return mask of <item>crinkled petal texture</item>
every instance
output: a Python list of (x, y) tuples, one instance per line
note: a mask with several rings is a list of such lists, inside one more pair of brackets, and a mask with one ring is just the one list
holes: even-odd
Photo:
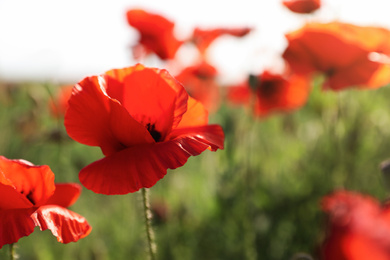
[(36, 166), (24, 160), (10, 160), (0, 155), (0, 193), (1, 197), (0, 202), (0, 209), (5, 209), (28, 208), (35, 206), (36, 207), (44, 204), (53, 194), (55, 189), (54, 180), (54, 175), (48, 166)]
[(209, 147), (214, 150), (223, 148), (224, 135), (221, 127), (217, 125), (208, 125), (203, 126), (184, 128), (173, 131), (170, 136), (171, 139), (167, 141), (130, 147), (112, 155), (99, 160), (85, 167), (80, 171), (79, 178), (82, 184), (87, 188), (97, 193), (108, 194), (125, 194), (139, 190), (141, 188), (150, 188), (167, 173), (167, 169), (174, 169), (185, 164), (189, 157), (198, 155)]
[(290, 10), (290, 11), (301, 14), (306, 14), (311, 13), (315, 11), (320, 8), (321, 4), (321, 1), (319, 0), (283, 0), (282, 4)]
[(42, 231), (49, 229), (59, 242), (64, 243), (74, 242), (86, 236), (91, 232), (91, 228), (85, 218), (69, 210), (59, 206), (51, 205), (47, 205), (39, 208), (32, 216), (32, 218), (36, 226), (39, 226)]
[[(140, 64), (131, 67), (122, 69), (112, 70), (99, 77), (91, 77), (79, 83), (70, 100), (65, 120), (65, 126), (70, 136), (75, 140), (88, 145), (100, 146), (106, 157), (89, 165), (81, 170), (79, 177), (83, 185), (97, 193), (110, 194), (124, 194), (136, 191), (143, 187), (151, 187), (166, 174), (167, 169), (173, 169), (183, 165), (187, 160), (189, 156), (197, 155), (206, 149), (214, 150), (223, 148), (224, 135), (220, 126), (212, 125), (207, 125), (207, 112), (201, 103), (189, 97), (182, 85), (165, 71), (151, 68), (146, 68)], [(97, 110), (100, 116), (96, 118)]]
[(284, 52), (283, 57), (288, 63), (292, 70), (297, 73), (308, 73), (319, 72), (324, 73), (327, 78), (324, 87), (336, 90), (340, 90), (349, 87), (365, 86), (368, 88), (377, 87), (370, 83), (380, 67), (380, 63), (374, 61), (369, 58), (371, 52), (380, 50), (382, 44), (379, 39), (385, 39), (385, 36), (365, 43), (364, 35), (368, 34), (368, 30), (364, 30), (359, 34), (356, 27), (349, 26), (346, 24), (340, 24), (336, 23), (323, 24), (313, 23), (305, 26), (299, 30), (286, 35), (288, 42), (288, 46)]
[(54, 175), (48, 166), (36, 166), (24, 160), (10, 160), (0, 155), (0, 217), (1, 221), (0, 228), (0, 248), (5, 244), (16, 243), (22, 236), (27, 236), (33, 232), (36, 225), (40, 226), (42, 230), (49, 228), (57, 236), (58, 240), (65, 243), (75, 241), (80, 238), (87, 235), (90, 231), (90, 227), (84, 218), (63, 208), (72, 205), (77, 199), (81, 190), (81, 186), (77, 184), (54, 184)]
[(4, 244), (10, 244), (15, 243), (22, 237), (30, 235), (34, 230), (35, 226), (34, 222), (31, 217), (31, 215), (35, 209), (33, 208), (28, 208), (24, 209), (16, 209), (0, 210), (0, 250)]
[(323, 258), (326, 260), (359, 260), (372, 259), (381, 260), (390, 259), (390, 208), (381, 208), (378, 202), (372, 198), (352, 192), (343, 191), (339, 191), (324, 198), (322, 203), (324, 211), (329, 214), (330, 225), (329, 226), (328, 236), (323, 246)]

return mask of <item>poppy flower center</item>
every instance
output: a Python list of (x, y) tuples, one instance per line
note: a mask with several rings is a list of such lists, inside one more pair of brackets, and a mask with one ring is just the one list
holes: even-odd
[(34, 205), (35, 205), (35, 202), (32, 197), (33, 197), (33, 190), (30, 191), (26, 194), (24, 194), (24, 191), (19, 192), (24, 195), (25, 195), (26, 198)]
[(268, 97), (272, 96), (273, 94), (277, 92), (277, 84), (274, 83), (276, 82), (270, 81), (264, 81), (259, 85), (258, 90), (263, 96)]
[(146, 126), (147, 129), (150, 134), (156, 142), (159, 142), (161, 138), (161, 136), (162, 136), (160, 132), (158, 132), (155, 128), (155, 124), (147, 123)]

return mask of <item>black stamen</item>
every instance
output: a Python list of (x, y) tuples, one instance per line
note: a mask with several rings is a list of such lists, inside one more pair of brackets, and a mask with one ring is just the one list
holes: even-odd
[(147, 129), (153, 138), (156, 142), (160, 141), (161, 137), (161, 133), (159, 132), (155, 129), (155, 125), (150, 123), (149, 122), (146, 126)]

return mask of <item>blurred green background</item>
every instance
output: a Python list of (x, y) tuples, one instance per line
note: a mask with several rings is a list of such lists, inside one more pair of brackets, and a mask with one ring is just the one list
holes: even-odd
[[(318, 80), (314, 85), (307, 104), (297, 111), (272, 115), (266, 118), (254, 118), (248, 108), (233, 106), (225, 101), (216, 113), (210, 115), (210, 123), (221, 124), (225, 132), (225, 149), (214, 152), (207, 151), (196, 157), (191, 157), (183, 167), (171, 171), (150, 190), (151, 202), (154, 213), (153, 226), (155, 230), (157, 246), (157, 259), (293, 259), (298, 253), (306, 253), (318, 260), (320, 246), (325, 234), (326, 219), (320, 208), (321, 197), (336, 189), (344, 188), (372, 195), (382, 201), (387, 198), (387, 188), (379, 168), (380, 163), (390, 157), (390, 90), (387, 86), (376, 90), (347, 90), (340, 92), (321, 91)], [(0, 154), (10, 159), (25, 159), (37, 165), (49, 165), (56, 176), (56, 182), (78, 182), (78, 171), (86, 165), (102, 157), (101, 149), (80, 144), (67, 137), (62, 118), (54, 118), (50, 113), (48, 102), (51, 95), (55, 95), (60, 86), (50, 83), (0, 83)], [(84, 188), (80, 198), (70, 209), (86, 217), (93, 229), (88, 237), (66, 245), (59, 243), (49, 230), (42, 232), (38, 229), (28, 237), (21, 238), (17, 244), (17, 252), (22, 260), (97, 259), (148, 259), (142, 206), (140, 193), (114, 196), (98, 195)], [(0, 259), (8, 259), (8, 245), (0, 249)]]

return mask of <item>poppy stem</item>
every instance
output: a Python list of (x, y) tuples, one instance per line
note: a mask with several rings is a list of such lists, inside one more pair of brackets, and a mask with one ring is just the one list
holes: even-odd
[(16, 246), (15, 243), (11, 243), (13, 244), (9, 244), (9, 251), (10, 259), (12, 260), (16, 260), (18, 257), (16, 253), (16, 249), (15, 251)]
[(144, 212), (145, 224), (146, 228), (146, 232), (148, 243), (150, 259), (155, 260), (156, 258), (156, 244), (154, 238), (154, 233), (153, 231), (151, 222), (152, 218), (152, 213), (150, 208), (149, 197), (149, 190), (145, 188), (141, 188), (142, 193)]

